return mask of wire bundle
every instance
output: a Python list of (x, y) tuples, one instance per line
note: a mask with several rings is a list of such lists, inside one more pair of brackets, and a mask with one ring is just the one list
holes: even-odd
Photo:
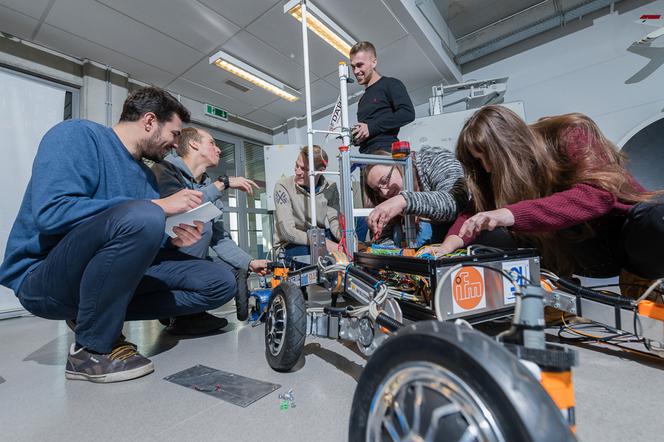
[[(632, 301), (633, 319), (633, 332), (618, 331), (602, 324), (590, 322), (574, 326), (566, 322), (563, 314), (561, 312), (561, 325), (558, 332), (558, 337), (562, 340), (577, 342), (586, 342), (584, 341), (597, 342), (617, 346), (624, 350), (641, 354), (647, 354), (631, 348), (626, 347), (621, 344), (636, 342), (642, 343), (648, 351), (652, 351), (649, 340), (640, 335), (639, 328), (642, 330), (638, 312), (638, 303), (645, 299), (653, 292), (658, 294), (664, 301), (664, 293), (656, 288), (661, 284), (664, 279), (658, 279), (652, 283), (638, 299)], [(601, 289), (607, 287), (618, 286), (621, 284), (610, 284), (597, 286), (586, 287), (585, 290), (593, 290), (601, 294), (621, 298), (621, 294), (609, 290)], [(559, 282), (561, 278), (554, 273), (545, 269), (541, 269), (541, 275), (547, 279), (549, 283), (565, 291), (570, 292), (564, 287), (560, 287)], [(586, 332), (585, 330), (590, 328), (604, 330), (608, 335), (602, 336)], [(565, 333), (574, 335), (574, 337), (566, 336)]]

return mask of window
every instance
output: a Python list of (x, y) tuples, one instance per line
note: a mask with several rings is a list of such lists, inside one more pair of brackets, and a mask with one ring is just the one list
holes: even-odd
[(265, 209), (267, 205), (266, 181), (265, 174), (264, 149), (262, 145), (258, 145), (250, 142), (244, 142), (245, 156), (245, 168), (244, 173), (246, 177), (254, 181), (260, 188), (251, 195), (248, 195), (247, 207), (254, 209)]
[(244, 173), (246, 177), (254, 181), (260, 187), (251, 195), (246, 195), (247, 199), (247, 208), (248, 212), (247, 221), (247, 229), (249, 253), (258, 258), (264, 258), (272, 247), (272, 216), (267, 211), (267, 194), (265, 172), (264, 150), (263, 146), (245, 140), (244, 145), (245, 168)]
[(224, 226), (234, 241), (244, 250), (257, 259), (263, 259), (272, 247), (272, 217), (267, 210), (267, 195), (265, 187), (265, 166), (263, 145), (243, 139), (208, 128), (201, 128), (211, 133), (221, 152), (220, 162), (218, 166), (207, 171), (208, 175), (213, 179), (221, 175), (236, 176), (243, 176), (256, 182), (259, 188), (254, 191), (253, 195), (232, 189), (223, 192), (222, 199), (224, 206)]
[(248, 238), (249, 252), (252, 256), (259, 258), (265, 258), (267, 254), (272, 247), (272, 239), (273, 235), (272, 228), (272, 215), (265, 213), (247, 213)]

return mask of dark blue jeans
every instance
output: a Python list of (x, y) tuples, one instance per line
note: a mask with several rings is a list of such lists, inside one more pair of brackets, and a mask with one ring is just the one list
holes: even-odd
[(173, 249), (162, 248), (165, 225), (163, 210), (149, 201), (131, 201), (106, 210), (73, 229), (50, 251), (48, 255), (25, 279), (18, 291), (18, 296), (23, 306), (31, 313), (49, 319), (76, 319), (76, 342), (90, 349), (102, 353), (109, 352), (121, 333), (124, 321), (164, 318), (200, 312), (216, 308), (230, 300), (236, 292), (236, 281), (229, 266), (193, 257)]
[[(292, 261), (293, 258), (299, 256), (310, 256), (310, 245), (292, 244), (288, 244), (283, 246), (283, 250), (286, 261)], [(330, 240), (336, 241), (331, 232), (330, 229), (325, 229), (325, 237)], [(305, 267), (304, 263), (298, 267)]]

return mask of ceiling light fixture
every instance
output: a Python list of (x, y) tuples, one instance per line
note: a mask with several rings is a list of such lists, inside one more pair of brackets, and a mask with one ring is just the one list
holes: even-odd
[(219, 51), (209, 58), (209, 63), (227, 71), (280, 97), (290, 102), (298, 101), (299, 97), (299, 92), (268, 75), (222, 51)]
[[(307, 27), (313, 32), (338, 51), (345, 57), (349, 58), (350, 48), (356, 42), (332, 20), (316, 7), (311, 2), (307, 1)], [(302, 0), (292, 0), (284, 5), (284, 13), (288, 13), (301, 22), (302, 20)]]

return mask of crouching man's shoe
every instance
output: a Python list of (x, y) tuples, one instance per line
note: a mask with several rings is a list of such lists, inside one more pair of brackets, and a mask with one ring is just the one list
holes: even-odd
[(218, 317), (206, 312), (202, 312), (201, 313), (179, 316), (171, 319), (170, 324), (166, 329), (167, 332), (172, 335), (191, 335), (189, 336), (203, 335), (218, 331), (218, 330), (227, 326), (229, 322), (224, 318)]
[(72, 343), (67, 360), (65, 375), (67, 379), (78, 380), (86, 380), (98, 383), (107, 383), (131, 380), (148, 374), (154, 371), (153, 362), (138, 353), (135, 345), (131, 343), (121, 339), (108, 354), (101, 354), (89, 352), (85, 347), (76, 348), (78, 344)]

